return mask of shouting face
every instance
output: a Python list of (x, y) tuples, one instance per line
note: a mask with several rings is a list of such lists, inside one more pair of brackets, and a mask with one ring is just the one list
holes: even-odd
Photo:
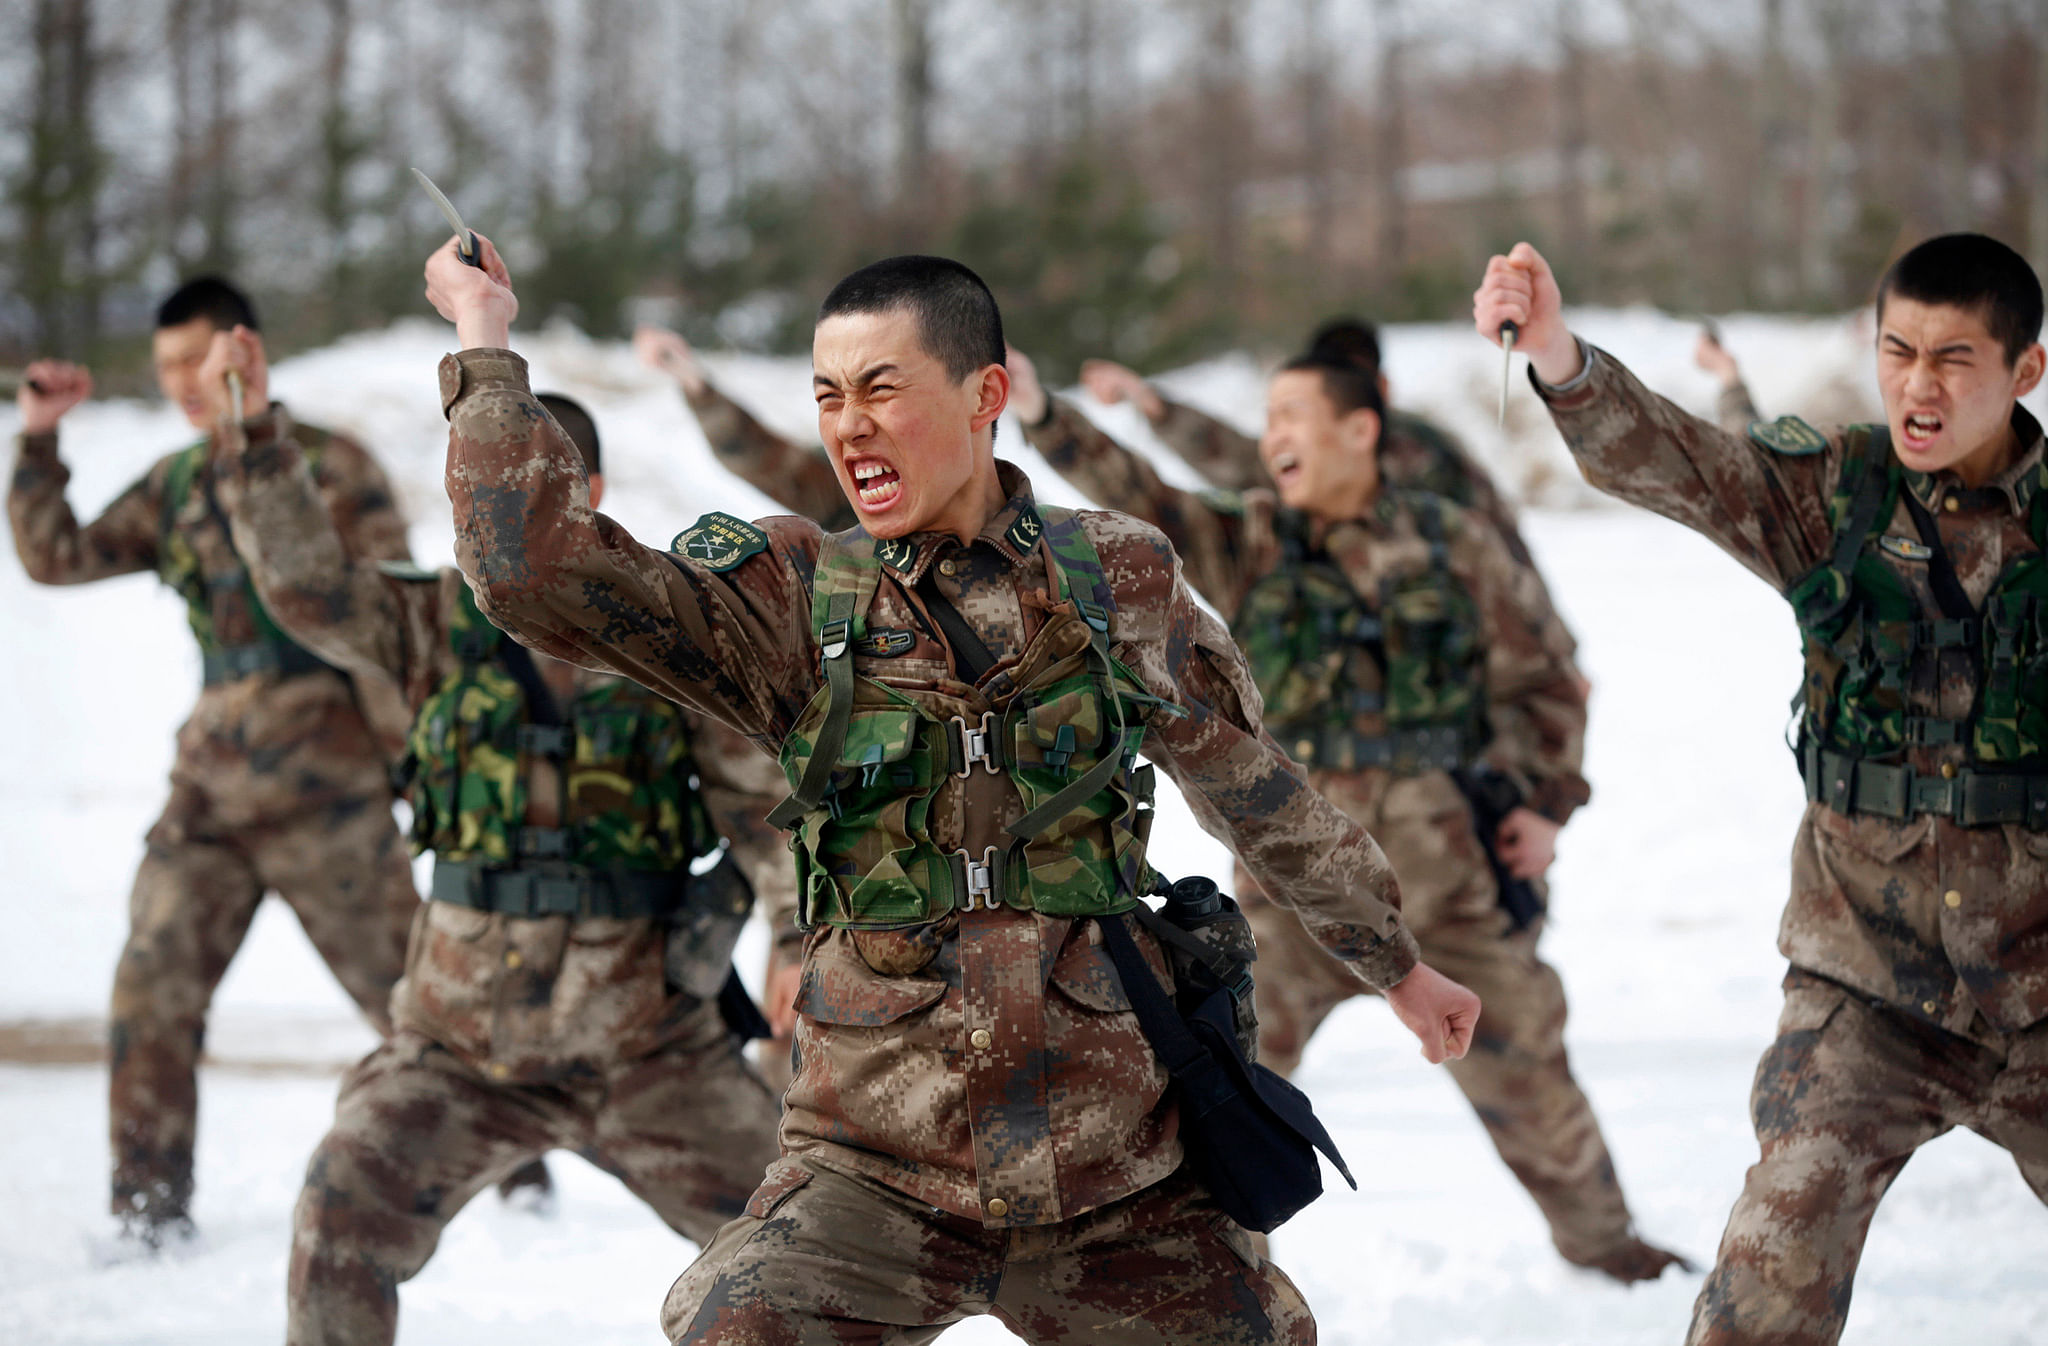
[(200, 386), (199, 372), (217, 329), (207, 317), (196, 317), (183, 323), (156, 329), (152, 342), (153, 361), (160, 389), (166, 399), (176, 404), (194, 428), (204, 430), (211, 428), (213, 414)]
[(1905, 467), (1930, 473), (1951, 468), (1975, 486), (2003, 469), (2011, 443), (2009, 427), (2015, 401), (2033, 388), (2042, 378), (2044, 353), (2040, 344), (2031, 345), (2009, 364), (2003, 347), (1976, 311), (1947, 304), (1930, 304), (1895, 295), (1886, 298), (1881, 316), (1877, 357), (1879, 384), (1895, 449)]
[(1282, 370), (1269, 384), (1266, 428), (1258, 450), (1284, 505), (1330, 519), (1355, 518), (1368, 506), (1378, 486), (1376, 450), (1381, 419), (1367, 407), (1342, 414), (1330, 396), (1321, 373), (1311, 370)]
[(881, 539), (940, 529), (971, 538), (1001, 503), (988, 430), (1001, 411), (1008, 394), (1008, 376), (1001, 365), (990, 365), (957, 380), (923, 346), (914, 312), (897, 309), (883, 312), (836, 314), (818, 323), (813, 339), (814, 388), (821, 436), (843, 489), (869, 534)]

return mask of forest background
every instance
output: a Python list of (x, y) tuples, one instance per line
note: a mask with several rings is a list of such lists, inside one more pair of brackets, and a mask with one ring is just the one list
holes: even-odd
[(712, 345), (771, 352), (803, 348), (817, 297), (851, 266), (894, 251), (934, 250), (963, 258), (997, 289), (1013, 337), (1062, 380), (1089, 354), (1156, 370), (1227, 349), (1282, 353), (1316, 320), (1347, 309), (1392, 322), (1456, 317), (1488, 254), (1526, 236), (1545, 246), (1575, 301), (1695, 311), (1837, 311), (1860, 304), (1886, 258), (1921, 236), (1956, 228), (1985, 229), (2048, 263), (2048, 0), (849, 0), (0, 0), (0, 300), (0, 363), (48, 353), (94, 362), (108, 391), (142, 391), (151, 306), (179, 278), (205, 269), (237, 276), (257, 295), (276, 356), (421, 312), (419, 263), (446, 231), (405, 170), (422, 166), (507, 253), (530, 324), (561, 318), (598, 337), (650, 318)]

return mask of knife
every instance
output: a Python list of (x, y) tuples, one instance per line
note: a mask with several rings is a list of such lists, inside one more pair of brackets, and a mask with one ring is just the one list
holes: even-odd
[(458, 255), (465, 264), (481, 269), (482, 264), (474, 233), (464, 223), (462, 217), (449, 199), (424, 172), (415, 167), (411, 171), (451, 226), (458, 242)]

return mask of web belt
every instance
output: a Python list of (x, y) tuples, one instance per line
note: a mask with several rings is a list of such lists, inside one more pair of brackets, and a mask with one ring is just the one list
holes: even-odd
[(263, 642), (203, 651), (203, 685), (210, 686), (266, 673), (289, 677), (331, 669), (330, 665), (295, 643)]
[(1283, 729), (1274, 734), (1291, 755), (1304, 766), (1339, 771), (1379, 768), (1402, 771), (1455, 770), (1471, 765), (1475, 755), (1469, 749), (1467, 733), (1462, 727), (1447, 727), (1394, 730), (1382, 735), (1366, 735), (1343, 729), (1319, 729), (1289, 736)]
[(653, 872), (595, 868), (561, 861), (511, 866), (491, 866), (480, 860), (436, 861), (431, 888), (431, 900), (526, 919), (557, 915), (579, 918), (667, 919), (689, 904), (696, 891), (708, 888), (719, 867), (736, 863), (727, 854), (705, 875), (692, 875), (686, 870)]
[(2048, 830), (2048, 774), (1994, 773), (1963, 767), (1948, 775), (1922, 775), (1909, 765), (1884, 764), (1823, 749), (1809, 741), (1800, 756), (1809, 801), (1822, 802), (1843, 815), (1861, 813), (1902, 820), (1925, 814), (1948, 818), (1964, 826), (2021, 825), (2034, 830)]

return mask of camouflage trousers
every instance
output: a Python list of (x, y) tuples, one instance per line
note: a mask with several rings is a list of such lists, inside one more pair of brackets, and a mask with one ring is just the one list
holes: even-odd
[(1820, 1346), (1838, 1341), (1848, 1311), (1854, 1274), (1873, 1213), (1886, 1190), (1918, 1147), (1960, 1125), (2009, 1150), (2034, 1194), (2048, 1203), (2048, 1022), (1988, 1045), (1956, 1036), (1795, 968), (1787, 977), (1777, 1039), (1758, 1064), (1751, 1110), (1761, 1150), (1729, 1219), (1713, 1270), (1697, 1301), (1688, 1341), (1696, 1346)]
[[(1469, 1101), (1505, 1163), (1538, 1205), (1560, 1254), (1576, 1264), (1591, 1264), (1631, 1239), (1631, 1218), (1592, 1105), (1572, 1076), (1563, 1039), (1567, 1007), (1560, 976), (1537, 953), (1541, 923), (1515, 933), (1497, 908), (1474, 920), (1444, 920), (1415, 929), (1424, 962), (1476, 992), (1484, 1008), (1467, 1057), (1444, 1066)], [(1367, 990), (1309, 936), (1295, 915), (1260, 896), (1248, 875), (1240, 874), (1238, 888), (1259, 949), (1255, 972), (1261, 1063), (1290, 1076), (1314, 1031), (1337, 1005)]]
[(117, 965), (110, 1006), (110, 1134), (113, 1162), (111, 1205), (114, 1214), (153, 1222), (183, 1218), (190, 1208), (197, 1113), (197, 1070), (211, 997), (244, 939), (265, 891), (273, 890), (291, 907), (319, 955), (379, 1034), (389, 1034), (388, 1001), (403, 968), (408, 931), (419, 900), (386, 794), (352, 800), (285, 821), (230, 828), (210, 827), (198, 790), (180, 782), (146, 842), (146, 852), (130, 893), (130, 930)]
[(878, 1183), (792, 1155), (775, 1163), (741, 1217), (725, 1227), (670, 1290), (661, 1320), (669, 1341), (704, 1346), (901, 1346), (933, 1341), (951, 1324), (981, 1313), (994, 1316), (1027, 1342), (1247, 1346), (1253, 1343), (1314, 1343), (1316, 1326), (1298, 1290), (1284, 1274), (1253, 1252), (1246, 1232), (1222, 1215), (1204, 1189), (1184, 1172), (1118, 1202), (1052, 1226), (993, 1228), (928, 1207)]
[(295, 1212), (289, 1265), (287, 1342), (294, 1346), (373, 1346), (396, 1337), (399, 1287), (430, 1260), (443, 1228), (476, 1193), (550, 1149), (570, 1149), (619, 1179), (676, 1231), (701, 1245), (740, 1212), (776, 1153), (779, 1107), (733, 1043), (714, 1004), (700, 1006), (674, 1045), (569, 1087), (498, 1084), (421, 1034), (404, 1030), (353, 1069), (344, 1082), (333, 1127), (314, 1152)]

